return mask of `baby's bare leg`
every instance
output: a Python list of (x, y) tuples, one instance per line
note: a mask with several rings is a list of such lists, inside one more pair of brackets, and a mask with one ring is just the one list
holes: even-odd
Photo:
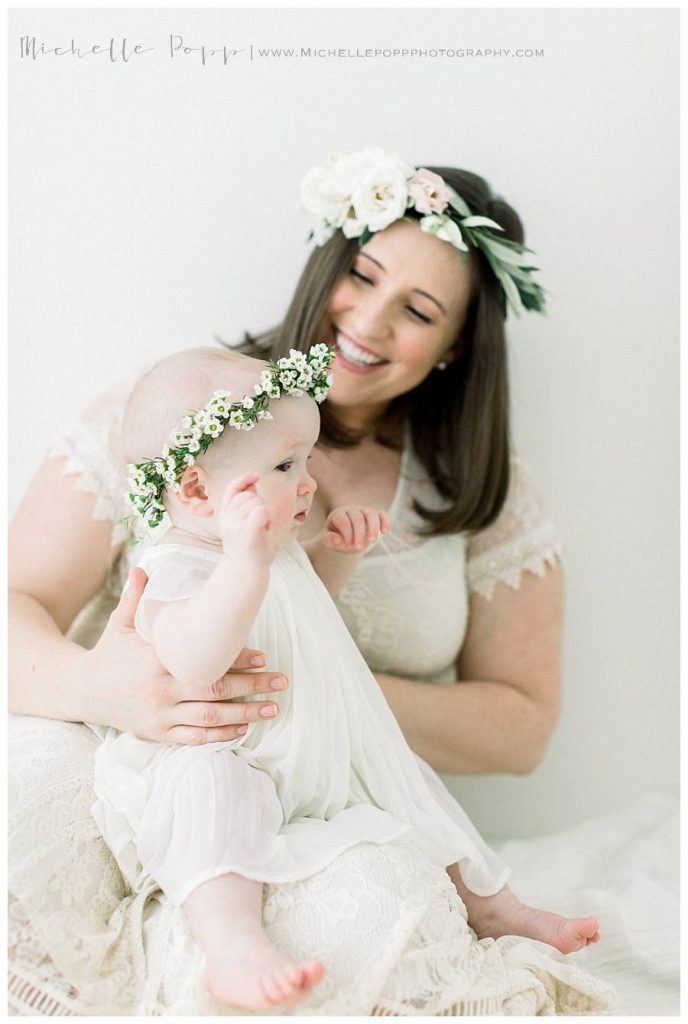
[(216, 999), (224, 1004), (257, 1010), (296, 1003), (305, 998), (324, 973), (323, 965), (315, 960), (299, 964), (273, 946), (262, 926), (262, 883), (249, 880), (235, 874), (225, 874), (202, 884), (190, 894), (184, 904), (193, 932), (204, 953), (211, 992)]
[(524, 905), (506, 885), (493, 896), (480, 897), (468, 889), (463, 882), (458, 864), (454, 864), (446, 869), (466, 907), (469, 923), (479, 938), (497, 938), (504, 935), (518, 935), (548, 943), (564, 953), (574, 952), (589, 944), (599, 941), (598, 923), (594, 917), (572, 919)]

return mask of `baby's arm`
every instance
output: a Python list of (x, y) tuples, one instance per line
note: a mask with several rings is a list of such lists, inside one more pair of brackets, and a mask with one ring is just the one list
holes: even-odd
[(209, 685), (221, 677), (233, 663), (243, 646), (266, 592), (271, 558), (267, 547), (268, 511), (255, 492), (255, 475), (245, 475), (231, 482), (223, 497), (218, 514), (218, 525), (224, 552), (211, 575), (192, 597), (180, 601), (151, 603), (152, 637), (157, 656), (172, 676), (180, 682), (198, 686)]
[(377, 540), (380, 533), (387, 533), (390, 527), (389, 518), (386, 512), (364, 507), (339, 507), (330, 513), (320, 533), (314, 538), (303, 545), (315, 570), (332, 596), (336, 595), (348, 581), (367, 549)]

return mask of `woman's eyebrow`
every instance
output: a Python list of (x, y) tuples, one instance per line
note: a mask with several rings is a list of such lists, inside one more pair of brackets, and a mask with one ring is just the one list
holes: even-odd
[[(446, 310), (442, 303), (429, 293), (422, 289), (415, 288), (411, 291), (422, 295), (434, 303), (445, 316), (447, 315)], [(381, 271), (386, 272), (386, 268), (376, 259), (371, 256), (366, 252), (360, 251), (358, 255), (367, 259), (374, 263)]]

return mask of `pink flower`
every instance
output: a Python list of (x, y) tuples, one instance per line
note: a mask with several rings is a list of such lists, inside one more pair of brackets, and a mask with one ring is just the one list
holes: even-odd
[(448, 205), (451, 193), (441, 176), (425, 168), (420, 168), (416, 173), (409, 184), (409, 194), (412, 199), (416, 210), (421, 214), (442, 213)]

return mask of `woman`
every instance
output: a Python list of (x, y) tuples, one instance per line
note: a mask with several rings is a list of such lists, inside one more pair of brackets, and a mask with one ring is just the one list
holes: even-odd
[[(337, 603), (413, 748), (439, 772), (530, 771), (540, 761), (558, 714), (562, 581), (557, 559), (558, 540), (518, 459), (510, 451), (503, 323), (514, 279), (504, 284), (505, 265), (481, 248), (483, 224), (466, 223), (466, 214), (489, 219), (512, 243), (522, 243), (519, 217), (474, 174), (442, 169), (417, 173), (376, 150), (343, 158), (334, 184), (325, 167), (305, 179), (304, 200), (322, 217), (315, 248), (282, 326), (243, 347), (274, 357), (325, 339), (336, 344), (335, 382), (324, 406), (322, 442), (312, 468), (319, 485), (305, 537), (317, 531), (331, 508), (349, 503), (390, 509), (392, 529), (383, 546), (372, 550), (340, 593)], [(124, 527), (114, 524), (123, 487), (112, 454), (123, 396), (112, 394), (96, 403), (40, 470), (12, 524), (12, 710), (17, 714), (97, 723), (171, 742), (211, 742), (235, 737), (237, 726), (271, 708), (270, 702), (231, 703), (232, 698), (265, 693), (277, 682), (271, 672), (245, 672), (258, 652), (247, 652), (207, 693), (188, 692), (167, 675), (130, 628), (145, 579), (139, 572), (100, 636), (104, 603), (112, 605), (127, 561), (121, 557)], [(514, 980), (528, 963), (542, 969), (541, 952), (504, 942), (500, 972), (511, 957), (515, 967), (509, 994), (490, 989), (490, 966), (481, 945), (475, 988), (456, 988), (457, 963), (443, 964), (453, 982), (434, 988), (419, 1006), (406, 958), (440, 945), (427, 921), (447, 912), (447, 892), (416, 905), (422, 871), (406, 848), (382, 880), (379, 858), (360, 846), (361, 897), (349, 920), (358, 919), (366, 906), (377, 906), (376, 925), (382, 928), (379, 947), (349, 946), (320, 1012), (522, 1012), (523, 980)], [(94, 927), (104, 948), (122, 955), (100, 960), (97, 993), (90, 954), (64, 904), (81, 902), (58, 869), (67, 845), (58, 828), (43, 845), (43, 857), (17, 871), (18, 914), (26, 913), (48, 944), (51, 932), (44, 922), (59, 922), (63, 947), (47, 948), (79, 990), (80, 1006), (176, 1006), (185, 999), (150, 989), (175, 974), (160, 964), (159, 948), (180, 924), (165, 919), (165, 907), (155, 916), (159, 968), (142, 966), (140, 920), (152, 893), (126, 894), (115, 885), (104, 895), (102, 863), (79, 882), (91, 886), (102, 906)], [(276, 932), (291, 920), (285, 941), (294, 941), (295, 923), (287, 908), (313, 904), (313, 893), (280, 891), (278, 886), (265, 906)], [(349, 194), (339, 225), (322, 213), (332, 211), (332, 185), (371, 183), (377, 207), (357, 209)], [(449, 220), (447, 195), (455, 196), (460, 209), (453, 221), (473, 240), (465, 262)], [(522, 269), (523, 302), (541, 309), (541, 293)], [(531, 973), (525, 986), (535, 1005), (555, 1007)], [(88, 740), (72, 736), (84, 767), (78, 768), (87, 800)], [(37, 727), (30, 719), (18, 751), (35, 751)], [(36, 529), (48, 501), (53, 514), (49, 535)], [(341, 865), (343, 891), (350, 895), (352, 864)], [(345, 961), (354, 948), (364, 956), (360, 969)], [(46, 906), (42, 870), (54, 879)], [(369, 883), (385, 894), (380, 905), (370, 897)], [(386, 965), (371, 975), (370, 963), (383, 957)], [(325, 913), (340, 920), (341, 900)], [(395, 928), (399, 947), (390, 952), (389, 936)], [(461, 680), (461, 686), (426, 685)]]

